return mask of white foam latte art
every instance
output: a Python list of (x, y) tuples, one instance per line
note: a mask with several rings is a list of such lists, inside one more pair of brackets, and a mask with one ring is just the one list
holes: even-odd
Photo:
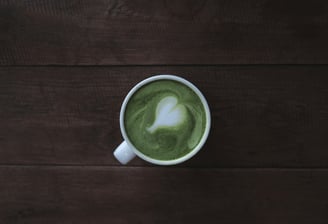
[(183, 122), (186, 118), (186, 109), (184, 105), (180, 104), (178, 104), (178, 101), (176, 97), (172, 96), (168, 96), (159, 101), (156, 108), (155, 120), (151, 126), (146, 129), (151, 133), (153, 133), (160, 128), (169, 128), (176, 127), (183, 123)]

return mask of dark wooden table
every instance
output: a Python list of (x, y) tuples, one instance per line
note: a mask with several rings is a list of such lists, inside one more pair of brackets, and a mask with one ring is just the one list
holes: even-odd
[[(242, 0), (174, 1), (80, 0), (10, 1), (0, 0), (0, 224), (28, 223), (39, 224), (94, 223), (98, 224), (149, 223), (163, 224), (172, 223), (203, 223), (328, 224), (328, 5), (328, 1)], [(212, 112), (212, 129), (207, 143), (197, 156), (180, 165), (168, 167), (153, 166), (137, 158), (126, 166), (120, 165), (111, 154), (122, 140), (118, 120), (121, 103), (128, 91), (139, 81), (152, 75), (162, 73), (181, 75), (197, 85), (207, 98)]]

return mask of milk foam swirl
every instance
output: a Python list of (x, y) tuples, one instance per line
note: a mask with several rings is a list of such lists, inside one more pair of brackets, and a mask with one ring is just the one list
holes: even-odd
[(154, 133), (157, 129), (164, 128), (171, 128), (176, 127), (184, 121), (186, 117), (186, 109), (183, 105), (179, 104), (178, 105), (178, 100), (173, 96), (167, 96), (160, 101), (157, 106), (155, 116), (155, 120), (153, 124), (149, 127), (147, 129), (150, 133)]
[(206, 120), (205, 115), (204, 108), (198, 96), (188, 87), (175, 81), (165, 80), (156, 81), (145, 86), (136, 92), (131, 98), (127, 106), (125, 114), (125, 125), (126, 131), (129, 137), (138, 150), (144, 154), (153, 158), (167, 160), (179, 158), (192, 150), (199, 142), (205, 129)]

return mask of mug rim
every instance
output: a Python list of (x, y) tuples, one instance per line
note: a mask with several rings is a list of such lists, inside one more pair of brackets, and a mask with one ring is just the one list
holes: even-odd
[[(120, 113), (120, 129), (124, 140), (137, 156), (144, 160), (153, 164), (160, 165), (173, 165), (181, 163), (191, 158), (202, 148), (206, 141), (208, 137), (210, 129), (211, 123), (211, 116), (209, 107), (206, 99), (200, 90), (193, 84), (189, 81), (179, 76), (167, 74), (161, 74), (157, 75), (151, 76), (143, 80), (138, 83), (129, 91), (124, 100), (121, 106)], [(149, 83), (159, 80), (171, 80), (176, 81), (185, 85), (191, 89), (200, 99), (204, 107), (206, 119), (206, 123), (205, 130), (197, 146), (185, 155), (176, 159), (170, 160), (160, 160), (152, 158), (144, 154), (137, 149), (130, 140), (126, 132), (124, 123), (124, 119), (126, 107), (129, 101), (134, 94), (136, 92), (142, 87)]]

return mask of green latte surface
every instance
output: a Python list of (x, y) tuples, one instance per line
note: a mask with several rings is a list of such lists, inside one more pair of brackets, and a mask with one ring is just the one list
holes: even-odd
[(126, 107), (124, 118), (126, 132), (133, 145), (142, 153), (152, 158), (159, 160), (171, 160), (179, 158), (187, 154), (195, 148), (201, 139), (205, 130), (206, 122), (206, 116), (204, 107), (199, 97), (188, 87), (176, 81), (168, 80), (158, 80), (150, 83), (137, 90), (130, 99)]

